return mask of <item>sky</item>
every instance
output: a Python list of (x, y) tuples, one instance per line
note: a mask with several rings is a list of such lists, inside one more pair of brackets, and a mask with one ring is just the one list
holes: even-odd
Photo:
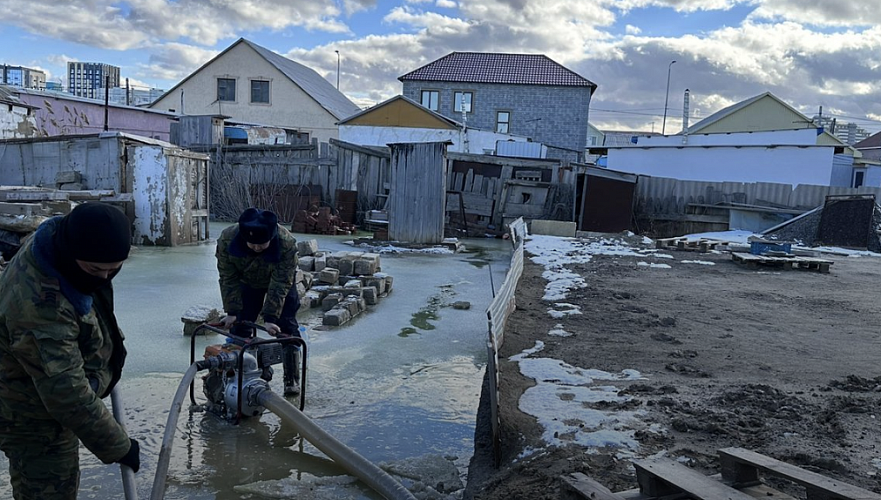
[(401, 93), (402, 83), (396, 78), (453, 51), (542, 53), (598, 85), (590, 106), (589, 121), (602, 130), (680, 131), (682, 124), (684, 90), (690, 89), (690, 124), (724, 107), (769, 91), (810, 117), (818, 113), (858, 125), (872, 132), (881, 131), (881, 10), (873, 0), (234, 0), (0, 0), (0, 63), (45, 70), (49, 81), (63, 82), (68, 60), (115, 64), (132, 85), (168, 89), (241, 37), (309, 66), (336, 85), (338, 63), (340, 90), (363, 109)]

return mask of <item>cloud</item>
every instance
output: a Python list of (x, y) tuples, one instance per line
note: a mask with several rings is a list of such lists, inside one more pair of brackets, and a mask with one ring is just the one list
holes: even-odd
[(751, 16), (756, 19), (787, 20), (815, 26), (842, 26), (846, 27), (861, 26), (871, 26), (881, 24), (881, 10), (877, 2), (862, 0), (839, 0), (835, 1), (821, 0), (764, 0), (758, 7)]
[(437, 0), (435, 4), (437, 7), (442, 8), (454, 9), (454, 8), (458, 7), (458, 5), (455, 1), (451, 0)]

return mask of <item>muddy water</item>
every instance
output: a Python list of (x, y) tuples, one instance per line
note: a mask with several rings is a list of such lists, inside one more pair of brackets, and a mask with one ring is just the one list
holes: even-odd
[[(430, 454), (451, 458), (463, 479), (473, 446), (473, 431), (485, 361), (486, 307), (502, 282), (510, 257), (510, 242), (499, 240), (467, 240), (466, 245), (473, 253), (447, 254), (382, 254), (382, 271), (394, 276), (394, 292), (349, 325), (323, 331), (316, 311), (302, 311), (299, 318), (309, 329), (308, 382), (305, 413), (323, 429), (376, 464)], [(171, 399), (189, 363), (190, 341), (182, 336), (181, 314), (192, 305), (220, 306), (213, 243), (179, 248), (137, 248), (116, 280), (117, 310), (129, 353), (121, 386), (129, 432), (142, 443), (142, 469), (137, 476), (139, 498), (149, 498)], [(165, 499), (232, 499), (285, 498), (278, 484), (344, 474), (343, 470), (271, 413), (235, 426), (193, 409), (187, 400), (177, 427)], [(82, 448), (80, 498), (123, 498), (118, 466), (103, 465)], [(317, 237), (321, 251), (353, 250), (344, 237)], [(0, 456), (0, 498), (11, 498), (6, 459)], [(197, 357), (207, 345), (224, 341), (219, 335), (198, 337)], [(368, 490), (331, 497), (378, 498)], [(449, 306), (456, 301), (471, 302), (468, 311)], [(280, 366), (271, 387), (281, 393)], [(266, 488), (241, 487), (262, 481)], [(216, 236), (223, 225), (214, 225), (211, 233)]]

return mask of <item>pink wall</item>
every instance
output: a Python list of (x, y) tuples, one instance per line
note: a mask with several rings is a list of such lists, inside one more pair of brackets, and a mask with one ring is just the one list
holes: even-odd
[[(51, 136), (101, 133), (104, 129), (104, 107), (103, 102), (84, 100), (75, 97), (71, 98), (59, 97), (57, 93), (29, 93), (21, 92), (16, 96), (22, 101), (38, 108), (35, 112), (37, 136)], [(109, 105), (108, 114), (108, 130), (121, 132), (168, 141), (170, 125), (176, 115), (157, 111), (126, 106)]]

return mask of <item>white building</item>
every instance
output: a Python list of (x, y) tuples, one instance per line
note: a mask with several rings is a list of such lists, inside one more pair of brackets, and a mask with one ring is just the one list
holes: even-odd
[(176, 85), (149, 107), (184, 115), (224, 115), (235, 121), (297, 130), (325, 143), (331, 138), (338, 138), (338, 122), (361, 110), (328, 81), (312, 69), (244, 39), (240, 39)]

